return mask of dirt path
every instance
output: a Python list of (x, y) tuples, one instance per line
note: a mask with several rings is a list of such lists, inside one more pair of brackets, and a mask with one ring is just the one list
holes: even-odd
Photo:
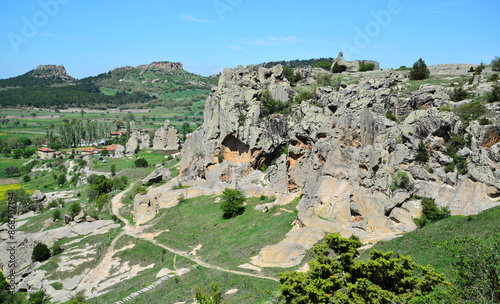
[(190, 256), (187, 252), (179, 251), (164, 245), (153, 239), (147, 236), (130, 224), (128, 220), (122, 217), (119, 213), (119, 209), (123, 205), (121, 201), (125, 193), (131, 189), (132, 189), (136, 182), (134, 182), (125, 190), (121, 192), (117, 195), (111, 200), (112, 206), (112, 213), (125, 223), (125, 226), (122, 233), (118, 236), (113, 241), (108, 252), (112, 251), (115, 248), (111, 248), (114, 244), (116, 240), (124, 234), (150, 242), (167, 250), (173, 253), (183, 257), (192, 261), (206, 268), (222, 271), (235, 274), (276, 281), (280, 281), (277, 278), (269, 277), (261, 275), (238, 271), (226, 269), (218, 266), (212, 265), (203, 261), (196, 257)]

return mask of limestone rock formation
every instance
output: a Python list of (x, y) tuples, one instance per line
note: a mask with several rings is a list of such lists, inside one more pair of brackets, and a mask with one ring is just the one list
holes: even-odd
[(153, 149), (174, 150), (180, 150), (180, 142), (177, 130), (171, 125), (169, 120), (166, 120), (164, 124), (155, 134), (153, 142)]
[(342, 71), (352, 72), (356, 72), (358, 71), (360, 66), (360, 62), (362, 62), (366, 64), (372, 63), (375, 65), (374, 70), (379, 70), (380, 66), (378, 62), (365, 60), (359, 61), (360, 60), (350, 61), (349, 62), (344, 59), (343, 54), (344, 53), (340, 52), (337, 58), (332, 64), (332, 70), (334, 66), (336, 63), (340, 67)]
[(56, 66), (58, 65), (39, 65), (36, 70), (33, 71), (34, 77), (41, 78), (49, 78), (51, 79), (58, 78), (64, 81), (74, 81), (75, 79), (67, 74), (67, 72), (64, 66), (62, 65)]
[(126, 153), (127, 155), (131, 155), (135, 154), (138, 149), (142, 149), (150, 147), (149, 146), (150, 137), (147, 131), (134, 131), (127, 142), (126, 147)]
[[(498, 123), (481, 127), (476, 121), (465, 125), (455, 113), (438, 110), (444, 105), (452, 106), (446, 87), (424, 84), (415, 91), (406, 92), (408, 77), (406, 72), (392, 72), (377, 78), (362, 77), (357, 84), (341, 85), (338, 90), (329, 86), (317, 88), (312, 99), (293, 105), (289, 115), (274, 114), (264, 118), (259, 98), (264, 90), (268, 89), (275, 99), (288, 100), (296, 94), (283, 76), (281, 65), (270, 69), (239, 66), (235, 69), (225, 69), (220, 78), (218, 87), (213, 89), (207, 100), (204, 123), (185, 141), (180, 166), (180, 177), (183, 182), (196, 181), (203, 182), (216, 188), (223, 186), (241, 189), (247, 195), (282, 195), (304, 193), (297, 208), (300, 227), (318, 229), (325, 232), (340, 232), (346, 236), (355, 234), (364, 241), (380, 239), (416, 228), (411, 218), (421, 214), (419, 202), (409, 201), (412, 195), (434, 198), (439, 206), (448, 206), (453, 214), (471, 214), (499, 205), (500, 187), (500, 166), (497, 161), (500, 139)], [(467, 172), (463, 174), (443, 170), (452, 160), (446, 153), (445, 142), (455, 135), (464, 138), (471, 137), (471, 146), (458, 151), (467, 157)], [(391, 186), (398, 172), (404, 172), (409, 178), (410, 187), (392, 191)], [(420, 141), (426, 145), (430, 158), (426, 165), (414, 160)], [(282, 245), (290, 254), (286, 265), (293, 264), (293, 256), (300, 256), (303, 250), (293, 244)], [(264, 256), (274, 254), (277, 250), (269, 248), (262, 252), (259, 264), (265, 265)], [(395, 122), (385, 117), (388, 110), (401, 122)], [(394, 90), (405, 91), (404, 95), (392, 94)], [(479, 90), (480, 84), (471, 89)]]
[(37, 204), (42, 203), (45, 199), (46, 201), (46, 195), (39, 190), (35, 190), (35, 191), (31, 197), (31, 199), (37, 203)]
[(159, 62), (152, 62), (151, 64), (147, 65), (140, 65), (136, 68), (141, 70), (140, 75), (141, 73), (141, 75), (145, 73), (150, 69), (163, 69), (169, 72), (170, 72), (177, 69), (183, 69), (183, 67), (182, 63), (176, 62), (161, 61)]
[(171, 171), (163, 167), (160, 167), (156, 169), (145, 178), (141, 181), (142, 185), (146, 185), (152, 183), (156, 183), (164, 180), (167, 181), (171, 179)]
[(119, 143), (114, 151), (114, 157), (117, 158), (122, 158), (124, 155), (125, 151), (125, 147), (123, 145), (119, 145)]

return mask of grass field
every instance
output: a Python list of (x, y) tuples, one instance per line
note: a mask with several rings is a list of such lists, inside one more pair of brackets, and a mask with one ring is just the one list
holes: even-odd
[[(394, 251), (395, 254), (410, 255), (416, 263), (426, 265), (430, 265), (435, 268), (438, 272), (444, 273), (449, 279), (451, 276), (452, 265), (454, 258), (445, 249), (440, 248), (440, 244), (453, 239), (468, 236), (473, 236), (485, 240), (494, 234), (500, 233), (500, 207), (496, 207), (471, 216), (455, 216), (427, 225), (420, 229), (407, 233), (400, 237), (390, 241), (377, 243), (373, 248), (374, 249), (385, 251)], [(361, 256), (362, 259), (368, 259), (368, 251)]]
[[(251, 257), (257, 255), (262, 248), (268, 245), (275, 244), (282, 240), (290, 230), (296, 217), (294, 212), (289, 213), (276, 210), (265, 213), (255, 210), (255, 206), (262, 202), (257, 198), (250, 198), (247, 202), (246, 210), (243, 214), (231, 219), (223, 219), (219, 203), (214, 203), (215, 197), (203, 196), (187, 200), (174, 208), (161, 210), (161, 214), (153, 228), (164, 232), (156, 238), (162, 243), (178, 250), (191, 251), (201, 243), (202, 247), (199, 253), (203, 261), (219, 266), (236, 269), (238, 265), (249, 262)], [(295, 206), (290, 205), (286, 207), (293, 211)]]

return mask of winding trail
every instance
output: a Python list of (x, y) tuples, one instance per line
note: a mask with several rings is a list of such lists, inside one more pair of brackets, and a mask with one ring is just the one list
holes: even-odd
[(111, 202), (112, 204), (112, 213), (118, 218), (126, 224), (123, 230), (115, 239), (108, 250), (108, 252), (112, 252), (117, 239), (126, 234), (132, 237), (148, 241), (169, 251), (175, 254), (183, 257), (203, 267), (234, 274), (248, 276), (257, 278), (270, 280), (278, 282), (278, 278), (271, 277), (255, 274), (253, 274), (241, 271), (231, 270), (207, 263), (201, 260), (197, 257), (190, 256), (187, 252), (176, 250), (160, 243), (150, 236), (146, 236), (146, 234), (142, 233), (142, 229), (138, 229), (137, 227), (131, 225), (128, 220), (120, 215), (119, 210), (123, 205), (121, 201), (125, 193), (132, 189), (137, 182), (133, 182), (128, 188), (112, 198)]

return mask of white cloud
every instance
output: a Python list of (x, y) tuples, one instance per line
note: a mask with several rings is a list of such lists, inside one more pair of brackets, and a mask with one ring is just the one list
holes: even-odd
[(193, 22), (206, 23), (213, 23), (217, 21), (204, 20), (198, 19), (191, 15), (186, 14), (182, 14), (180, 17), (182, 20), (187, 21)]
[(233, 45), (226, 45), (226, 47), (233, 50), (242, 51), (243, 49), (242, 47)]

